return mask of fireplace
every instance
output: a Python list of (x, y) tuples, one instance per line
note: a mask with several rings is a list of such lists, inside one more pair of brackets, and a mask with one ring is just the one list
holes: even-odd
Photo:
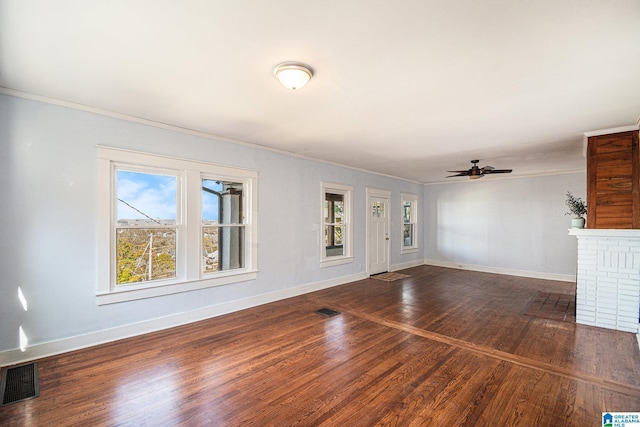
[(570, 229), (569, 234), (578, 237), (578, 257), (576, 295), (576, 322), (583, 324), (629, 332), (638, 333), (640, 320), (640, 230), (632, 229)]

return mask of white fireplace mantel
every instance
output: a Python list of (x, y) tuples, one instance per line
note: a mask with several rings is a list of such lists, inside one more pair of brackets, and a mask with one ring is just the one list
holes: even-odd
[(640, 229), (588, 229), (570, 228), (568, 234), (578, 236), (584, 237), (607, 238), (605, 237), (640, 239)]
[(568, 233), (578, 238), (578, 260), (576, 294), (576, 322), (584, 324), (630, 332), (639, 333), (640, 292), (640, 230), (634, 229), (579, 229), (571, 228)]

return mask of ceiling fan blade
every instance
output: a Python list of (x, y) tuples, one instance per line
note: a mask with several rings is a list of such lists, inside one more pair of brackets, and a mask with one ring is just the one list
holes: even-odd
[(446, 176), (446, 178), (453, 177), (457, 177), (468, 176), (473, 179), (480, 178), (486, 174), (503, 173), (511, 173), (513, 169), (496, 169), (491, 166), (485, 166), (481, 168), (478, 166), (479, 160), (472, 160), (471, 162), (473, 165), (471, 169), (467, 170), (458, 170), (452, 171), (450, 170), (446, 172), (457, 174), (455, 175)]
[(512, 171), (512, 169), (494, 169), (492, 170), (482, 171), (486, 174), (505, 173), (511, 173)]

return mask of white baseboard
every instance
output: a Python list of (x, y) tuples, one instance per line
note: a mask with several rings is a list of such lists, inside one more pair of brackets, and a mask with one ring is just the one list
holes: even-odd
[[(16, 349), (0, 351), (0, 367), (18, 364), (46, 357), (156, 331), (211, 318), (272, 302), (368, 278), (367, 272), (363, 272), (330, 280), (312, 283), (243, 299), (229, 302), (196, 310), (118, 327), (43, 343), (37, 343), (30, 346), (23, 351)], [(433, 260), (418, 260), (390, 266), (390, 272), (423, 265), (429, 265), (475, 271), (561, 281), (575, 282), (575, 276), (533, 272), (463, 264)], [(638, 339), (640, 344), (640, 333)]]
[(23, 351), (19, 349), (0, 351), (0, 367), (23, 363), (42, 358), (144, 334), (174, 327), (206, 319), (308, 293), (364, 279), (369, 276), (365, 273), (359, 273), (329, 280), (307, 284), (295, 287), (212, 306), (192, 311), (154, 319), (138, 323), (131, 324), (48, 342), (31, 345)]
[(395, 264), (389, 267), (391, 272), (420, 266), (424, 265), (424, 261), (422, 260), (414, 260), (416, 261), (412, 261), (399, 264)]
[(466, 270), (490, 273), (525, 277), (548, 280), (572, 282), (576, 282), (576, 275), (569, 275), (518, 270), (476, 265), (463, 264), (445, 261), (433, 260), (425, 259), (423, 264), (428, 265)]

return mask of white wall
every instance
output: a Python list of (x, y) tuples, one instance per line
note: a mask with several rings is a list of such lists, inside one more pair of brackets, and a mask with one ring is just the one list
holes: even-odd
[(425, 258), (427, 263), (489, 271), (568, 280), (575, 278), (577, 255), (577, 243), (575, 237), (568, 235), (571, 217), (563, 214), (568, 210), (564, 204), (567, 190), (584, 199), (586, 192), (586, 174), (580, 173), (565, 175), (499, 179), (488, 177), (476, 180), (463, 180), (457, 183), (424, 186), (424, 236)]
[[(366, 187), (392, 191), (391, 265), (398, 266), (422, 262), (424, 252), (400, 256), (401, 228), (401, 191), (422, 195), (423, 188), (419, 184), (293, 157), (277, 153), (55, 105), (0, 94), (0, 272), (0, 365), (127, 335), (143, 332), (150, 327), (163, 327), (323, 287), (366, 276), (365, 241)], [(195, 291), (123, 303), (100, 306), (96, 305), (96, 234), (97, 202), (101, 190), (97, 185), (97, 144), (259, 170), (258, 225), (259, 243), (257, 280)], [(352, 185), (354, 189), (354, 263), (320, 269), (320, 184), (322, 180)], [(23, 353), (19, 351), (19, 327), (29, 339), (29, 349)], [(17, 287), (22, 289), (28, 304), (25, 312), (17, 298)]]

